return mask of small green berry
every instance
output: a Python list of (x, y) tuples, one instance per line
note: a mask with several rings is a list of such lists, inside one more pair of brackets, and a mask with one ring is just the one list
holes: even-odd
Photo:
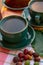
[(34, 65), (39, 65), (39, 62), (35, 62)]
[(24, 65), (30, 65), (30, 61), (28, 60), (26, 60)]

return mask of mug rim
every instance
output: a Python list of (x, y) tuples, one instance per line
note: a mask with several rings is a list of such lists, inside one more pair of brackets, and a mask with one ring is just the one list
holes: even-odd
[[(27, 29), (28, 27), (28, 22), (29, 21), (25, 20), (26, 19), (21, 16), (16, 15), (12, 15), (10, 16), (6, 16), (8, 17), (3, 18), (0, 23), (0, 30), (5, 34), (9, 34), (9, 35), (21, 33)], [(9, 19), (11, 18), (9, 17), (13, 18), (13, 17), (17, 18), (16, 17), (19, 19), (20, 17), (23, 21), (24, 19), (25, 24), (26, 23), (25, 27), (21, 30), (17, 32), (9, 32), (4, 30), (2, 26), (3, 24), (2, 25), (3, 20), (10, 18)]]
[[(43, 12), (41, 12), (33, 10), (32, 6), (31, 8), (32, 4), (33, 4), (38, 1), (34, 1), (36, 2), (32, 2), (30, 5), (28, 2), (29, 9), (31, 9), (31, 10), (40, 14), (43, 14)], [(40, 2), (40, 1), (39, 0), (39, 2)]]
[(28, 5), (24, 7), (18, 8), (13, 8), (5, 4), (6, 3), (2, 0), (3, 5), (12, 10), (23, 10), (28, 7)]

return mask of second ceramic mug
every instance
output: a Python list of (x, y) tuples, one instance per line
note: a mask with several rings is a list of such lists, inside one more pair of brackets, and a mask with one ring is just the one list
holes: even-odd
[(33, 2), (30, 4), (28, 4), (29, 8), (29, 12), (32, 20), (35, 21), (36, 25), (37, 24), (43, 23), (43, 1), (41, 2)]
[(0, 31), (2, 35), (2, 38), (6, 41), (10, 42), (15, 43), (19, 42), (24, 39), (27, 34), (28, 30), (28, 23), (23, 17), (19, 16), (7, 16), (9, 17), (5, 17), (5, 18), (1, 20), (0, 25)]

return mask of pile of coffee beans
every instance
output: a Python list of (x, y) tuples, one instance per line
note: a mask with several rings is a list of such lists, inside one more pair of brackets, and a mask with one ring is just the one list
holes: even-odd
[(33, 64), (35, 65), (39, 64), (40, 60), (40, 58), (39, 54), (36, 53), (32, 51), (27, 50), (29, 49), (24, 49), (23, 53), (22, 51), (18, 53), (18, 55), (17, 56), (13, 58), (13, 62), (17, 65), (22, 65), (23, 61), (24, 63), (24, 65), (30, 65), (30, 60), (34, 60), (35, 63)]

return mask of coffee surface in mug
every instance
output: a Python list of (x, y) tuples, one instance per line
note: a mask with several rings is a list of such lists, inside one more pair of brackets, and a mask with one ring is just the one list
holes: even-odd
[(4, 31), (5, 30), (7, 32), (18, 32), (22, 30), (26, 25), (26, 22), (25, 24), (24, 20), (16, 18), (11, 18), (13, 19), (8, 19), (3, 25), (2, 27)]
[(41, 12), (42, 14), (43, 10), (43, 2), (35, 2), (31, 5), (31, 9), (37, 12)]

